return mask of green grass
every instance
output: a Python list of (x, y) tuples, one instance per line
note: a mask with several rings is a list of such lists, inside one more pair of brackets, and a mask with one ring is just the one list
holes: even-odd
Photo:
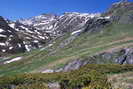
[(128, 72), (116, 74), (108, 75), (108, 79), (110, 82), (113, 88), (114, 89), (119, 89), (117, 88), (122, 89), (132, 89), (133, 85), (133, 72), (131, 71), (132, 72)]
[[(58, 82), (60, 84), (61, 88), (62, 89), (73, 89), (83, 87), (88, 87), (87, 89), (111, 89), (110, 82), (108, 82), (107, 77), (106, 75), (111, 74), (116, 74), (131, 71), (133, 71), (133, 65), (115, 65), (111, 64), (109, 65), (105, 64), (101, 65), (95, 64), (89, 64), (81, 68), (80, 69), (65, 73), (66, 72), (56, 73), (47, 73), (49, 74), (35, 73), (29, 74), (29, 73), (6, 76), (0, 77), (0, 88), (5, 89), (5, 88), (8, 89), (7, 87), (10, 87), (12, 85), (19, 87), (25, 87), (30, 87), (25, 89), (32, 89), (32, 86), (30, 85), (33, 85), (33, 88), (38, 87), (36, 86), (41, 87), (38, 89), (44, 89), (44, 86), (47, 89), (47, 84), (50, 82)], [(39, 84), (40, 82), (40, 86)], [(22, 89), (24, 88), (20, 88)]]
[[(0, 65), (0, 73), (1, 77), (3, 75), (15, 74), (29, 72), (38, 72), (45, 69), (50, 68), (58, 68), (63, 66), (70, 61), (77, 59), (84, 59), (84, 57), (88, 57), (103, 52), (107, 50), (111, 50), (112, 48), (116, 47), (116, 48), (120, 46), (125, 47), (131, 46), (132, 48), (132, 45), (128, 45), (133, 43), (133, 39), (129, 39), (129, 41), (128, 38), (133, 38), (132, 33), (133, 35), (133, 29), (132, 31), (133, 25), (129, 24), (119, 24), (115, 23), (110, 25), (109, 25), (104, 28), (103, 28), (102, 32), (96, 33), (86, 33), (82, 34), (76, 39), (72, 42), (63, 48), (60, 48), (58, 47), (59, 45), (63, 40), (68, 38), (70, 33), (67, 34), (61, 38), (56, 39), (55, 42), (54, 46), (42, 51), (38, 50), (35, 50), (31, 52), (27, 52), (23, 54), (19, 54), (11, 56), (10, 58), (14, 58), (18, 56), (24, 56), (22, 60), (12, 63), (4, 65)], [(51, 53), (50, 49), (51, 49), (56, 52), (52, 54)], [(101, 59), (99, 59), (98, 59), (93, 62), (96, 63)], [(126, 39), (128, 39), (127, 40), (123, 40)], [(119, 41), (122, 40), (124, 41)]]
[[(111, 89), (111, 87), (114, 89), (119, 89), (117, 88), (125, 89), (129, 89), (132, 87), (133, 83), (133, 72), (132, 74), (133, 69), (133, 65), (116, 65), (114, 61), (117, 57), (121, 56), (120, 52), (115, 52), (111, 60), (107, 60), (97, 54), (105, 52), (112, 52), (112, 51), (117, 49), (118, 50), (122, 48), (133, 47), (133, 25), (127, 21), (131, 19), (127, 16), (133, 13), (133, 11), (128, 11), (128, 9), (120, 8), (118, 7), (114, 10), (110, 10), (113, 15), (116, 16), (120, 16), (120, 20), (119, 21), (115, 21), (111, 24), (107, 25), (98, 32), (88, 33), (90, 32), (83, 33), (75, 39), (69, 44), (62, 48), (60, 48), (60, 44), (62, 43), (69, 38), (71, 33), (67, 33), (62, 36), (55, 39), (54, 40), (54, 45), (44, 50), (37, 49), (30, 52), (21, 53), (13, 55), (10, 54), (9, 58), (11, 59), (13, 58), (22, 56), (23, 58), (22, 60), (18, 61), (8, 64), (1, 64), (0, 67), (0, 89), (7, 89), (12, 85), (16, 86), (16, 88), (14, 89), (37, 89), (35, 88), (44, 89), (48, 89), (47, 83), (52, 82), (59, 82), (61, 89), (75, 89), (80, 87), (84, 89)], [(57, 68), (64, 67), (64, 65), (76, 59), (84, 60), (86, 59), (88, 60), (93, 64), (89, 64), (77, 70), (65, 73), (54, 73), (46, 74), (38, 73), (46, 69), (52, 69)], [(0, 61), (5, 61), (2, 59), (0, 59)], [(95, 55), (95, 58), (91, 57)], [(124, 23), (122, 22), (126, 23), (128, 24), (122, 24)]]

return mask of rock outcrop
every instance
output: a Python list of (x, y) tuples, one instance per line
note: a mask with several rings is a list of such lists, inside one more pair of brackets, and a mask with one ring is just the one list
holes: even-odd
[(67, 72), (73, 70), (74, 70), (78, 69), (87, 64), (106, 64), (104, 63), (109, 64), (133, 64), (133, 48), (124, 48), (126, 49), (122, 49), (118, 51), (110, 52), (106, 52), (96, 55), (86, 58), (79, 59), (72, 61), (71, 61), (62, 68), (57, 69), (53, 72), (62, 72), (60, 71)]

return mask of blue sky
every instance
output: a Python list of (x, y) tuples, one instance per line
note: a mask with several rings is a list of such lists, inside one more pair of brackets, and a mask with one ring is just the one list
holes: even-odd
[(104, 11), (113, 3), (117, 1), (120, 1), (118, 0), (1, 0), (0, 9), (0, 15), (6, 18), (8, 18), (12, 20), (15, 20), (21, 18), (28, 18), (30, 17), (39, 15), (43, 13), (48, 13), (61, 14), (65, 12), (73, 12), (90, 13), (102, 12)]

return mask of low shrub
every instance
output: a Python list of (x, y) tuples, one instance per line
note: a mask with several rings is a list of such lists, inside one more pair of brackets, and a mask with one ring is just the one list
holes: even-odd
[[(77, 70), (76, 70), (69, 72), (51, 73), (45, 73), (47, 74), (39, 73), (27, 74), (23, 74), (8, 76), (4, 76), (0, 78), (0, 89), (10, 89), (11, 86), (16, 86), (16, 89), (47, 89), (47, 88), (46, 84), (56, 82), (60, 83), (61, 89), (82, 89), (84, 86), (84, 89), (110, 89), (110, 84), (107, 80), (106, 74), (126, 72), (128, 71), (132, 71), (133, 69), (133, 65), (122, 65), (104, 64), (100, 65), (96, 64), (89, 64), (85, 66)], [(37, 87), (39, 88), (36, 88)]]
[(23, 85), (19, 85), (14, 88), (15, 89), (48, 89), (48, 88), (47, 84), (43, 83), (41, 83), (37, 82), (39, 83), (28, 84), (30, 85), (27, 84)]

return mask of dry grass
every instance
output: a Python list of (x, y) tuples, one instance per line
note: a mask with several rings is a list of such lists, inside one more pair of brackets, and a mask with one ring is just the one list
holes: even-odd
[(108, 80), (111, 82), (113, 89), (133, 89), (133, 72), (126, 72), (128, 73), (124, 73), (111, 75), (108, 76)]

